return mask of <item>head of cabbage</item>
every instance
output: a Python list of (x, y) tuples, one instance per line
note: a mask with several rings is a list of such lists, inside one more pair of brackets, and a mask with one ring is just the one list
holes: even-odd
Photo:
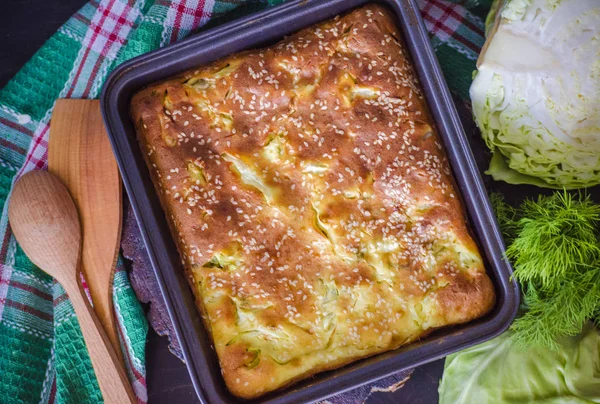
[(514, 184), (531, 184), (543, 187), (572, 189), (600, 184), (600, 0), (496, 0), (487, 21), (488, 40), (478, 62), (478, 67), (470, 91), (475, 120), (493, 156), (487, 173), (495, 179)]

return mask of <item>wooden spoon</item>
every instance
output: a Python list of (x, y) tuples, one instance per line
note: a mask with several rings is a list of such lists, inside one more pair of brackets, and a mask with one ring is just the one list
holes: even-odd
[(40, 171), (33, 171), (22, 176), (14, 186), (10, 200), (8, 212), (10, 225), (17, 240), (32, 262), (58, 281), (66, 291), (71, 301), (78, 319), (105, 403), (137, 403), (136, 399), (120, 361), (88, 301), (79, 282), (79, 270), (81, 251), (81, 229), (77, 211), (72, 199), (63, 184), (51, 173)]

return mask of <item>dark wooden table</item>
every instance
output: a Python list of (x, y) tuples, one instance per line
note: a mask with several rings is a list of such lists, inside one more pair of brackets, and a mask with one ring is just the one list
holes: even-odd
[[(46, 40), (79, 8), (84, 4), (87, 0), (6, 0), (0, 18), (0, 88), (4, 87), (7, 82)], [(149, 404), (166, 403), (172, 404), (197, 402), (185, 365), (169, 352), (167, 339), (150, 330), (147, 345), (147, 379)], [(438, 401), (437, 389), (442, 372), (443, 361), (438, 361), (415, 369), (412, 377), (403, 387), (394, 393), (374, 393), (368, 400), (369, 404), (389, 403), (402, 404), (434, 404)]]

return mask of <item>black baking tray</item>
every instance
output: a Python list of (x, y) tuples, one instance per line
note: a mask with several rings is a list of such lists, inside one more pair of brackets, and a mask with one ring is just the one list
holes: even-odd
[(300, 403), (316, 401), (390, 375), (440, 358), (498, 335), (508, 327), (516, 315), (519, 304), (519, 288), (510, 278), (513, 270), (504, 258), (503, 240), (475, 161), (428, 37), (415, 0), (293, 0), (209, 30), (172, 45), (138, 57), (119, 66), (108, 78), (101, 96), (102, 113), (126, 189), (187, 365), (191, 379), (200, 401), (207, 403), (231, 403), (240, 401), (226, 390), (216, 356), (195, 305), (192, 292), (184, 275), (183, 267), (138, 144), (133, 125), (129, 117), (129, 103), (134, 93), (146, 85), (237, 52), (272, 44), (294, 32), (368, 3), (383, 3), (395, 13), (436, 125), (445, 147), (455, 179), (466, 209), (473, 234), (483, 254), (487, 270), (495, 286), (497, 301), (493, 311), (483, 318), (467, 324), (438, 330), (422, 341), (348, 365), (337, 370), (325, 372), (254, 401), (273, 403)]

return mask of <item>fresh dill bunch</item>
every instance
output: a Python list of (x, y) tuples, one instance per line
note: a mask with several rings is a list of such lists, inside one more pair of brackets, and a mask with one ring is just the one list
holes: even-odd
[(580, 195), (576, 198), (566, 192), (555, 192), (552, 196), (539, 196), (537, 201), (527, 200), (521, 205), (520, 212), (521, 219), (518, 221), (519, 233), (507, 250), (507, 256), (512, 262), (515, 269), (514, 276), (520, 283), (534, 282), (540, 285), (542, 291), (548, 292), (560, 286), (559, 280), (592, 264), (596, 266), (600, 253), (600, 245), (597, 234), (600, 221), (600, 205), (595, 204), (589, 197)]
[(526, 200), (512, 217), (519, 217), (517, 223), (513, 220), (509, 223), (516, 234), (507, 250), (507, 256), (511, 261), (515, 270), (514, 275), (522, 287), (526, 312), (514, 322), (511, 328), (515, 333), (516, 340), (524, 346), (535, 345), (558, 349), (557, 341), (560, 337), (578, 334), (589, 319), (600, 320), (600, 240), (598, 236), (600, 224), (600, 205), (594, 204), (588, 196), (570, 194), (565, 191), (548, 196), (541, 196), (536, 200)]
[(578, 335), (588, 320), (593, 319), (600, 308), (600, 270), (596, 269), (588, 270), (578, 273), (573, 273), (568, 279), (562, 279), (554, 292), (546, 293), (540, 290), (533, 284), (528, 284), (524, 293), (524, 303), (528, 311), (513, 323), (511, 328), (515, 332), (515, 339), (523, 348), (534, 344), (556, 350), (560, 349), (557, 342), (558, 337)]
[(511, 243), (516, 238), (519, 229), (518, 222), (518, 214), (517, 209), (506, 203), (502, 194), (498, 193), (492, 193), (490, 196), (490, 201), (496, 215), (498, 223), (502, 232), (504, 239), (507, 244)]

